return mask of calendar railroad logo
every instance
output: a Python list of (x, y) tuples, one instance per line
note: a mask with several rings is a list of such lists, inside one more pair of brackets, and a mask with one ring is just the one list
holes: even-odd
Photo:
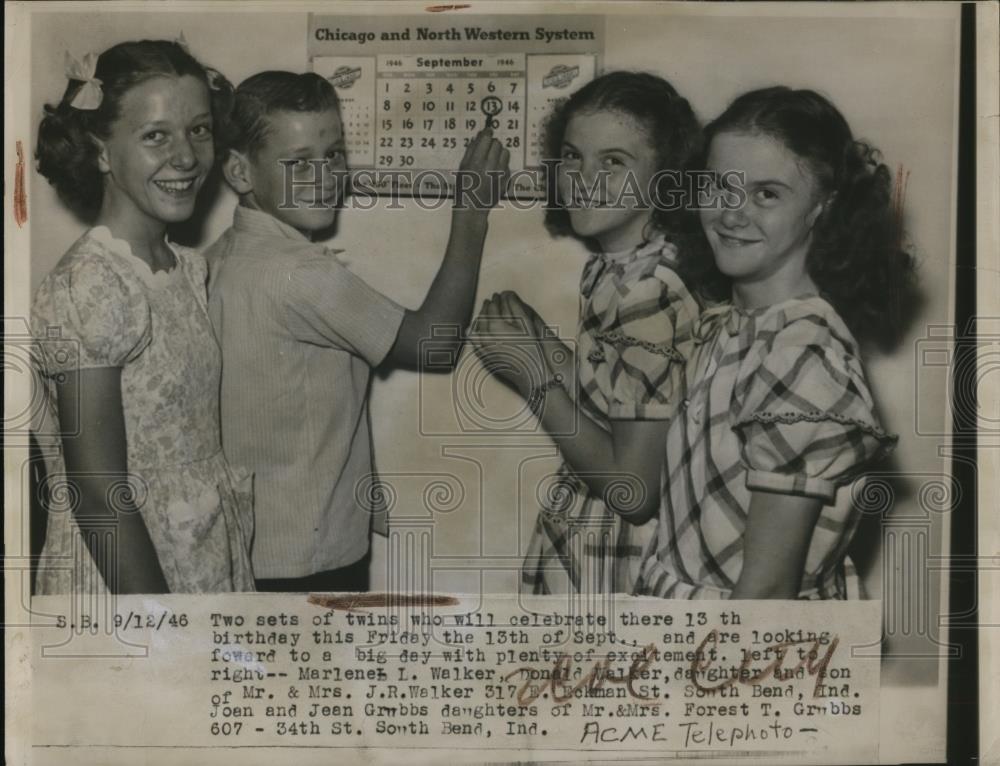
[(563, 89), (569, 86), (576, 78), (580, 73), (580, 66), (555, 65), (542, 80), (542, 87), (545, 88), (553, 87), (559, 89)]
[(340, 89), (348, 89), (352, 87), (356, 81), (360, 79), (363, 70), (359, 67), (353, 67), (344, 65), (337, 68), (334, 72), (328, 79), (335, 88)]

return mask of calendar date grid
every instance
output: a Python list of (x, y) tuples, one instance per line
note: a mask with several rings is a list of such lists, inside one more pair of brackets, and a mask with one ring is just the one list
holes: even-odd
[[(495, 136), (512, 154), (512, 170), (523, 168), (523, 150), (527, 137), (524, 72), (508, 70), (485, 70), (473, 72), (381, 72), (376, 76), (375, 166), (381, 168), (416, 168), (446, 171), (455, 169), (476, 131), (482, 129), (489, 118)], [(500, 108), (493, 116), (488, 117), (483, 105), (484, 99), (489, 99)]]

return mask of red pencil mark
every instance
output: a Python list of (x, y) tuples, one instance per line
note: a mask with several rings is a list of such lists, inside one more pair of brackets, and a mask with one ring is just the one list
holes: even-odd
[(442, 5), (428, 6), (425, 10), (428, 12), (435, 13), (459, 10), (465, 9), (471, 6), (467, 4), (453, 4), (449, 5)]
[(312, 604), (330, 609), (339, 609), (345, 611), (355, 611), (372, 608), (396, 606), (404, 607), (447, 606), (457, 605), (459, 602), (457, 598), (451, 596), (431, 595), (409, 595), (385, 593), (356, 593), (354, 594), (310, 594), (307, 601)]
[(24, 159), (22, 141), (17, 139), (16, 144), (16, 150), (17, 158), (15, 170), (13, 201), (14, 208), (13, 212), (15, 220), (19, 228), (28, 220), (27, 205), (27, 196), (25, 188), (24, 167)]
[[(753, 661), (753, 653), (743, 648), (744, 655), (738, 673), (713, 686), (702, 684), (698, 677), (701, 672), (706, 670), (712, 665), (710, 660), (700, 659), (705, 657), (705, 647), (710, 644), (717, 646), (719, 641), (718, 630), (712, 629), (695, 651), (691, 666), (692, 679), (695, 686), (705, 692), (713, 692), (737, 684), (755, 686), (763, 684), (771, 677), (781, 682), (787, 669), (783, 665), (788, 655), (795, 656), (791, 649), (796, 649), (800, 659), (791, 670), (792, 674), (800, 668), (804, 668), (805, 673), (816, 678), (814, 689), (814, 698), (819, 696), (818, 688), (822, 685), (828, 667), (839, 644), (839, 637), (834, 636), (822, 656), (820, 656), (821, 644), (819, 640), (802, 639), (785, 641), (771, 645), (762, 651), (769, 654), (773, 653), (775, 659), (766, 667), (755, 673), (750, 673), (750, 667)], [(809, 645), (808, 651), (804, 646)]]
[[(517, 675), (527, 675), (528, 679), (521, 685), (516, 694), (518, 705), (527, 706), (534, 702), (547, 690), (551, 691), (553, 702), (559, 704), (569, 701), (581, 690), (593, 691), (602, 688), (605, 683), (625, 685), (630, 696), (645, 705), (658, 704), (656, 700), (640, 693), (632, 684), (647, 672), (657, 654), (654, 644), (649, 644), (633, 660), (626, 675), (616, 674), (612, 671), (610, 659), (599, 660), (584, 674), (581, 668), (573, 668), (570, 656), (562, 652), (558, 655), (549, 675), (540, 686), (531, 681), (537, 670), (526, 666), (519, 667), (507, 674), (502, 680), (507, 681)], [(580, 679), (572, 684), (571, 679)]]

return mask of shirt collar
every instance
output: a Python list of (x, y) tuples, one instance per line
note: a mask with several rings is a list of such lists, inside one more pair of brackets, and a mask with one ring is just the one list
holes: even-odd
[(611, 263), (625, 264), (632, 260), (657, 253), (663, 250), (666, 246), (666, 237), (663, 233), (658, 233), (650, 240), (646, 241), (639, 245), (624, 251), (610, 252), (602, 252), (598, 255)]
[(585, 298), (589, 298), (602, 275), (609, 269), (620, 277), (624, 274), (629, 262), (655, 255), (665, 256), (670, 262), (675, 262), (676, 248), (672, 244), (667, 242), (664, 234), (658, 234), (652, 239), (628, 250), (616, 252), (593, 252), (585, 265), (581, 280), (581, 293)]
[(234, 212), (233, 229), (237, 232), (259, 237), (283, 239), (298, 243), (303, 243), (314, 246), (319, 251), (332, 256), (345, 266), (349, 266), (349, 261), (342, 256), (343, 249), (333, 248), (322, 243), (314, 242), (293, 227), (289, 226), (268, 213), (238, 204)]
[(241, 205), (235, 208), (233, 223), (234, 229), (239, 232), (258, 236), (283, 238), (306, 243), (312, 243), (309, 239), (295, 228), (284, 223), (268, 213)]
[(762, 307), (749, 309), (729, 301), (706, 308), (698, 318), (693, 334), (696, 343), (702, 343), (711, 338), (723, 326), (731, 337), (737, 336), (751, 318), (759, 322), (768, 317), (785, 310), (795, 304), (810, 303), (818, 312), (826, 314), (832, 313), (837, 316), (835, 311), (826, 299), (816, 294), (805, 294)]

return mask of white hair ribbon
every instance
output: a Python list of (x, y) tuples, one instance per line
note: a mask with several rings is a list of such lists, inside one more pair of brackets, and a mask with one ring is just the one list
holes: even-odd
[(93, 53), (86, 54), (82, 60), (77, 60), (67, 51), (65, 55), (65, 73), (68, 79), (78, 81), (83, 83), (70, 102), (71, 107), (82, 110), (96, 110), (100, 105), (103, 99), (103, 92), (101, 88), (101, 81), (95, 77), (97, 62), (97, 55)]

